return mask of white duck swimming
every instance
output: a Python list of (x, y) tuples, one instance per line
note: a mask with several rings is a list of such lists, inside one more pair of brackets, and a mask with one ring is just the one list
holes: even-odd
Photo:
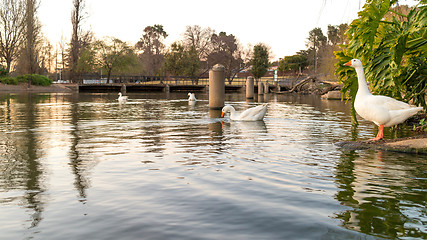
[(384, 136), (383, 131), (384, 127), (388, 127), (396, 125), (403, 122), (407, 119), (423, 109), (423, 107), (415, 107), (403, 102), (386, 96), (378, 95), (372, 95), (369, 90), (368, 86), (366, 82), (362, 62), (358, 59), (353, 59), (343, 65), (354, 67), (356, 71), (358, 79), (358, 89), (355, 100), (354, 105), (356, 112), (363, 118), (373, 122), (380, 127), (377, 136), (371, 140), (381, 140)]
[(230, 119), (232, 120), (247, 121), (254, 121), (263, 120), (264, 117), (267, 111), (267, 103), (261, 105), (251, 108), (250, 108), (240, 113), (235, 111), (234, 107), (233, 107), (229, 105), (222, 108), (222, 113), (221, 117), (222, 117), (226, 114), (224, 113), (230, 112)]
[(188, 101), (197, 101), (197, 100), (194, 93), (188, 93), (187, 95), (189, 96)]
[(122, 96), (122, 94), (120, 91), (118, 94), (119, 96), (117, 100), (120, 102), (118, 103), (122, 103), (127, 101), (128, 100), (128, 96)]

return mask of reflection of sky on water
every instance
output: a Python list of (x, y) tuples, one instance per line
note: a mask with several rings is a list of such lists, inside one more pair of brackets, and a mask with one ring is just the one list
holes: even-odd
[[(319, 225), (309, 236), (315, 236), (325, 228), (329, 228), (329, 236), (361, 236), (335, 227), (334, 219), (338, 219), (345, 228), (361, 233), (384, 237), (425, 236), (427, 230), (420, 228), (425, 220), (425, 161), (424, 157), (365, 151), (342, 151), (332, 143), (343, 140), (366, 139), (375, 135), (374, 126), (363, 121), (356, 130), (350, 123), (349, 108), (340, 101), (326, 101), (314, 96), (282, 95), (267, 94), (262, 101), (269, 101), (269, 109), (264, 122), (236, 122), (218, 118), (208, 109), (207, 94), (197, 94), (198, 102), (189, 106), (185, 93), (160, 94), (129, 94), (130, 100), (125, 104), (118, 104), (115, 94), (54, 94), (50, 95), (24, 94), (1, 96), (0, 117), (0, 203), (3, 209), (0, 218), (5, 236), (15, 237), (30, 236), (48, 236), (55, 227), (62, 226), (58, 234), (71, 227), (81, 229), (75, 236), (93, 236), (87, 226), (99, 231), (106, 227), (85, 221), (81, 216), (93, 216), (89, 219), (96, 222), (108, 216), (112, 222), (126, 222), (133, 228), (132, 221), (145, 214), (149, 222), (155, 219), (169, 226), (181, 226), (171, 231), (181, 231), (183, 227), (180, 222), (170, 223), (162, 218), (162, 214), (178, 215), (187, 220), (197, 217), (182, 202), (171, 208), (180, 198), (207, 215), (194, 222), (201, 226), (192, 237), (207, 231), (202, 226), (209, 222), (219, 224), (212, 215), (216, 211), (225, 216), (229, 214), (240, 216), (229, 222), (231, 230), (237, 221), (247, 222), (242, 226), (246, 233), (258, 228), (253, 237), (263, 235), (262, 221), (255, 225), (257, 217), (269, 219), (274, 218), (278, 225), (271, 232), (272, 236), (282, 236), (296, 230), (305, 232), (308, 218)], [(258, 104), (257, 100), (247, 102), (238, 94), (228, 94), (226, 101), (240, 111)], [(143, 225), (150, 231), (156, 231), (157, 225)], [(120, 233), (105, 231), (116, 237), (121, 237)], [(104, 208), (120, 214), (111, 216)], [(284, 221), (292, 228), (278, 226)], [(215, 202), (221, 202), (225, 208), (216, 207)], [(293, 224), (285, 221), (293, 214)], [(22, 227), (30, 230), (21, 235)], [(134, 230), (133, 235), (144, 230)], [(127, 203), (137, 206), (134, 210)], [(63, 213), (70, 216), (64, 220)], [(151, 209), (162, 209), (161, 213)]]

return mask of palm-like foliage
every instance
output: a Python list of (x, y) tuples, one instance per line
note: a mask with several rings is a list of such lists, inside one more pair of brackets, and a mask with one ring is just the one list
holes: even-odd
[[(352, 22), (347, 32), (350, 42), (343, 46), (343, 50), (335, 53), (338, 59), (336, 73), (343, 84), (342, 92), (349, 93), (353, 102), (357, 91), (357, 77), (353, 69), (342, 65), (353, 58), (358, 58), (364, 63), (366, 78), (369, 83), (373, 93), (385, 95), (417, 105), (421, 105), (426, 108), (425, 93), (427, 86), (427, 11), (426, 0), (420, 0), (420, 4), (410, 10), (406, 16), (394, 11), (393, 6), (398, 0), (370, 0), (365, 4), (364, 8), (359, 14), (359, 18)], [(389, 18), (385, 17), (388, 12), (394, 13)]]

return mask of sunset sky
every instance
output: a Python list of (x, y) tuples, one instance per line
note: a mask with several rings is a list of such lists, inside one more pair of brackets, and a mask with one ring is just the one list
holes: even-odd
[[(316, 27), (321, 27), (326, 36), (327, 24), (336, 25), (343, 23), (349, 23), (357, 17), (357, 12), (361, 10), (365, 1), (361, 0), (267, 0), (263, 1), (221, 0), (214, 1), (186, 0), (177, 1), (173, 0), (141, 1), (129, 0), (86, 0), (87, 18), (83, 24), (83, 29), (91, 29), (97, 38), (108, 36), (116, 37), (133, 45), (139, 40), (145, 27), (157, 24), (163, 25), (168, 35), (165, 42), (167, 45), (181, 38), (187, 25), (198, 25), (202, 27), (209, 27), (218, 33), (222, 31), (235, 36), (245, 46), (249, 44), (265, 43), (270, 46), (275, 59), (294, 54), (300, 50), (306, 49), (306, 41), (309, 31)], [(68, 42), (71, 35), (71, 22), (72, 0), (41, 0), (38, 12), (44, 31), (54, 46), (63, 37)], [(411, 4), (415, 1), (402, 0), (401, 4)]]

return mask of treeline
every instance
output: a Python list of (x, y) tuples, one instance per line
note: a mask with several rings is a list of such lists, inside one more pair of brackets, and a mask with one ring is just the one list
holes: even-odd
[[(187, 27), (182, 39), (171, 44), (169, 47), (164, 44), (165, 38), (168, 36), (162, 25), (153, 25), (145, 28), (139, 41), (133, 47), (117, 38), (109, 37), (99, 40), (94, 40), (81, 49), (77, 65), (73, 73), (77, 76), (84, 74), (103, 71), (103, 74), (108, 80), (112, 74), (122, 74), (156, 76), (163, 76), (167, 75), (176, 76), (184, 76), (191, 77), (195, 79), (204, 75), (216, 64), (224, 64), (227, 81), (231, 82), (239, 72), (250, 66), (261, 66), (266, 69), (268, 68), (269, 48), (264, 44), (259, 44), (251, 48), (244, 48), (238, 41), (234, 35), (223, 32), (217, 33), (209, 28), (203, 28), (197, 25)], [(264, 64), (258, 62), (258, 56), (255, 64), (253, 54), (261, 51), (265, 54), (259, 57), (264, 60)], [(251, 69), (254, 75), (258, 74), (256, 69)]]
[(198, 77), (203, 76), (214, 65), (219, 63), (225, 66), (227, 80), (231, 82), (239, 71), (254, 65), (253, 52), (262, 51), (261, 60), (257, 60), (255, 64), (261, 64), (252, 71), (255, 76), (261, 76), (268, 66), (269, 54), (269, 47), (264, 44), (258, 44), (252, 48), (251, 46), (243, 47), (234, 35), (223, 32), (217, 33), (209, 28), (202, 28), (198, 25), (187, 26), (183, 38), (168, 46), (164, 44), (167, 34), (162, 25), (147, 26), (143, 31), (140, 39), (134, 46), (115, 37), (106, 37), (102, 39), (95, 39), (93, 32), (84, 29), (84, 23), (87, 16), (85, 9), (85, 0), (73, 0), (73, 8), (71, 14), (72, 31), (70, 41), (61, 40), (55, 49), (43, 35), (41, 31), (41, 24), (37, 17), (37, 10), (40, 2), (36, 0), (0, 0), (0, 62), (4, 69), (4, 75), (16, 76), (26, 74), (37, 74), (48, 76), (53, 79), (69, 79), (73, 82), (80, 82), (84, 74), (99, 74), (107, 78), (114, 74), (142, 75), (153, 76), (166, 75)]
[(308, 71), (312, 74), (316, 74), (321, 73), (333, 79), (335, 70), (334, 64), (337, 62), (334, 52), (340, 50), (342, 45), (346, 44), (349, 40), (345, 34), (348, 28), (348, 24), (342, 24), (337, 26), (329, 25), (328, 26), (326, 37), (323, 33), (321, 28), (315, 28), (310, 31), (306, 43), (307, 49), (300, 51), (294, 55), (290, 56), (286, 56), (282, 59), (279, 60), (278, 69), (281, 72), (291, 71), (298, 74), (302, 74), (303, 71)]
[[(254, 46), (243, 46), (233, 34), (222, 32), (218, 33), (210, 28), (203, 28), (197, 25), (187, 26), (181, 38), (169, 46), (165, 46), (165, 39), (169, 36), (162, 25), (147, 26), (143, 29), (140, 40), (135, 44), (131, 44), (114, 37), (106, 37), (102, 39), (95, 39), (93, 32), (84, 28), (85, 19), (89, 17), (85, 10), (85, 0), (73, 0), (73, 8), (71, 12), (72, 33), (69, 42), (62, 40), (55, 47), (42, 35), (40, 22), (37, 17), (37, 10), (40, 0), (0, 0), (0, 61), (4, 67), (4, 73), (14, 76), (28, 74), (37, 74), (48, 76), (52, 79), (63, 79), (78, 83), (86, 74), (96, 74), (109, 79), (111, 75), (182, 76), (197, 78), (203, 76), (217, 63), (224, 65), (227, 79), (230, 83), (241, 71), (249, 71), (256, 79), (264, 76), (270, 66), (278, 66), (278, 71), (283, 72), (301, 74), (305, 71), (314, 74), (323, 73), (334, 79), (335, 65), (338, 61), (333, 54), (349, 44), (348, 25), (328, 26), (326, 36), (320, 28), (315, 28), (308, 33), (306, 45), (308, 49), (302, 50), (292, 56), (285, 56), (277, 62), (270, 63), (271, 54), (268, 45), (261, 43)], [(373, 4), (381, 3), (386, 0), (372, 0)]]
[[(79, 83), (86, 74), (97, 74), (109, 79), (112, 74), (133, 75), (160, 76), (168, 75), (193, 77), (197, 78), (203, 76), (216, 64), (224, 65), (228, 82), (232, 82), (239, 72), (248, 71), (257, 78), (264, 76), (270, 66), (278, 63), (270, 63), (270, 49), (267, 44), (260, 43), (254, 46), (243, 46), (233, 34), (218, 32), (210, 28), (203, 28), (197, 25), (187, 26), (181, 38), (167, 47), (164, 42), (168, 35), (162, 25), (155, 25), (145, 27), (138, 42), (133, 45), (114, 37), (106, 37), (102, 39), (95, 39), (93, 32), (84, 29), (85, 20), (88, 16), (85, 10), (85, 0), (73, 0), (73, 8), (71, 12), (72, 33), (69, 41), (61, 40), (55, 47), (45, 38), (41, 30), (41, 24), (37, 16), (39, 0), (0, 0), (0, 59), (6, 74), (12, 76), (28, 74), (37, 74), (48, 76), (52, 79), (64, 79)], [(315, 71), (322, 71), (331, 56), (330, 52), (336, 49), (342, 36), (341, 26), (330, 26), (326, 38), (318, 27), (310, 32), (307, 45), (309, 50), (302, 50), (295, 56), (283, 57), (279, 67), (283, 71), (293, 69), (298, 65), (298, 72), (304, 71), (309, 66), (313, 65)]]

